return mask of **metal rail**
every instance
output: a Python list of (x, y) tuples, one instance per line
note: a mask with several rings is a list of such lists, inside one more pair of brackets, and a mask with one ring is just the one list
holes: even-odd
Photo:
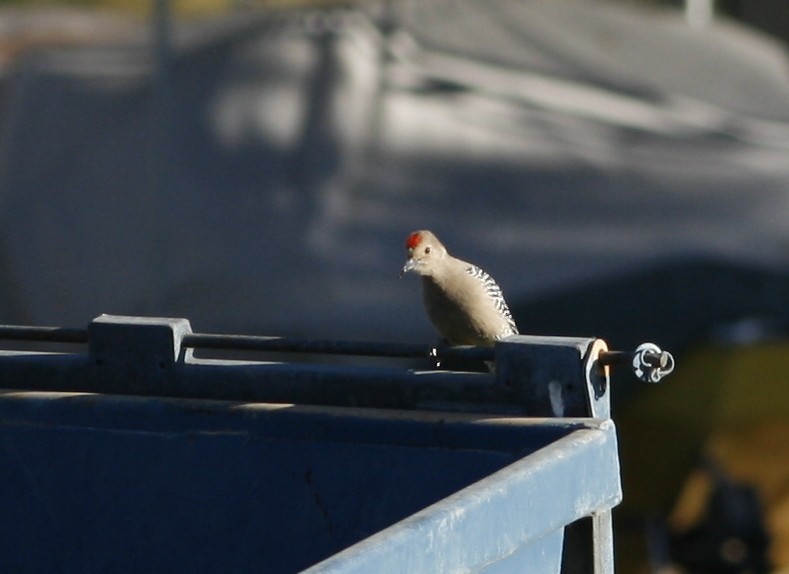
[[(385, 343), (305, 339), (269, 336), (237, 335), (198, 333), (185, 334), (182, 340), (182, 345), (192, 349), (239, 350), (292, 353), (369, 356), (374, 357), (485, 360), (494, 360), (493, 348), (463, 346), (449, 347), (415, 344)], [(38, 326), (0, 325), (0, 340), (29, 341), (59, 343), (88, 343), (89, 335), (86, 329)]]
[(182, 342), (184, 346), (197, 349), (251, 350), (258, 351), (328, 354), (401, 358), (426, 358), (430, 359), (451, 358), (474, 360), (493, 360), (494, 352), (492, 348), (480, 347), (438, 347), (429, 345), (346, 341), (318, 340), (263, 336), (255, 336), (193, 333), (184, 336)]
[(88, 334), (86, 329), (67, 328), (42, 326), (30, 326), (0, 325), (0, 340), (31, 341), (62, 343), (88, 343)]
[[(475, 361), (493, 361), (496, 353), (492, 347), (451, 346), (413, 344), (305, 339), (270, 336), (237, 335), (198, 333), (186, 333), (181, 340), (182, 346), (193, 349), (224, 350), (358, 356), (415, 359), (430, 359), (439, 363), (443, 360), (453, 359)], [(675, 365), (673, 356), (651, 343), (643, 343), (634, 352), (610, 351), (602, 352), (598, 359), (600, 366), (630, 366), (635, 376), (644, 382), (655, 383), (673, 371)], [(84, 344), (89, 342), (89, 334), (87, 329), (39, 326), (0, 325), (0, 340)]]

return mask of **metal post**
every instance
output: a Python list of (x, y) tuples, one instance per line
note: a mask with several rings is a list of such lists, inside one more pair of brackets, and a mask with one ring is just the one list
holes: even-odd
[(594, 554), (594, 574), (614, 574), (614, 553), (613, 530), (612, 512), (609, 508), (592, 515), (592, 530)]

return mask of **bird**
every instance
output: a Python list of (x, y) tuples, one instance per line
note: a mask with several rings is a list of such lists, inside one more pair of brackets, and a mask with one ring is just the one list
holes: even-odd
[(423, 302), (429, 319), (444, 340), (451, 345), (493, 346), (495, 342), (505, 337), (518, 334), (518, 329), (498, 284), (487, 272), (475, 265), (452, 256), (434, 233), (428, 230), (417, 230), (408, 235), (406, 242), (407, 260), (399, 277), (411, 272), (421, 275)]

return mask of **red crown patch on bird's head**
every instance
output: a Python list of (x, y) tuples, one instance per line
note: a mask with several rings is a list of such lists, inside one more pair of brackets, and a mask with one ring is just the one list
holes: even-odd
[(421, 232), (414, 232), (408, 236), (406, 243), (406, 247), (409, 249), (415, 249), (421, 242), (423, 238)]

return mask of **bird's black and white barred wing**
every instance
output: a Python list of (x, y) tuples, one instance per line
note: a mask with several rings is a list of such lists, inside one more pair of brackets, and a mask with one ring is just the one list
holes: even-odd
[(489, 273), (470, 263), (466, 269), (467, 273), (481, 282), (484, 286), (487, 296), (489, 296), (493, 302), (497, 311), (505, 318), (509, 331), (501, 334), (499, 338), (511, 335), (518, 334), (518, 330), (504, 297), (500, 287)]

